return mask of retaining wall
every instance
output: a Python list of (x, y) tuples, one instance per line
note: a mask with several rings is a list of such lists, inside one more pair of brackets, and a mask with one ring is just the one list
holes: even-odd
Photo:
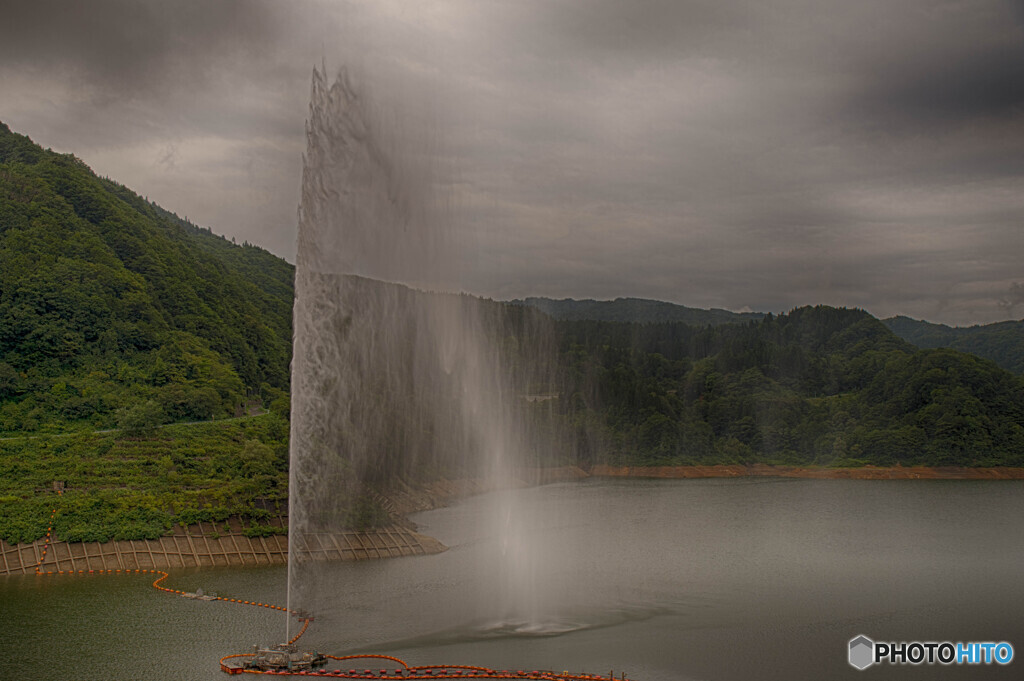
[[(176, 527), (173, 534), (156, 540), (141, 540), (101, 542), (52, 542), (40, 567), (42, 571), (66, 571), (110, 569), (168, 569), (172, 568), (284, 564), (288, 557), (288, 539), (286, 535), (263, 537), (246, 537), (238, 520), (228, 522), (230, 531), (224, 532), (224, 524), (201, 523), (187, 528)], [(437, 553), (446, 549), (439, 541), (398, 526), (390, 526), (370, 532), (352, 532), (312, 535), (302, 550), (307, 557), (317, 560), (357, 560)], [(44, 549), (44, 539), (28, 544), (11, 545), (0, 539), (0, 575), (33, 573)], [(276, 524), (283, 526), (285, 521), (279, 518)]]

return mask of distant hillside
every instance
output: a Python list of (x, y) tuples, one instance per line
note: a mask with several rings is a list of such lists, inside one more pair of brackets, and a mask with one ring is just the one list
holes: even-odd
[[(632, 298), (620, 298), (610, 301), (558, 299), (531, 297), (526, 299), (509, 301), (514, 305), (526, 305), (542, 311), (557, 320), (570, 321), (600, 321), (646, 323), (677, 322), (693, 326), (713, 326), (759, 320), (765, 317), (764, 313), (736, 313), (720, 309), (698, 309), (661, 301)], [(896, 335), (920, 348), (951, 348), (993, 361), (1003, 368), (1016, 373), (1024, 373), (1024, 321), (1009, 321), (969, 327), (954, 327), (898, 316), (881, 321)]]
[(555, 406), (576, 430), (572, 442), (578, 463), (612, 463), (618, 465), (671, 465), (761, 462), (821, 466), (894, 465), (1024, 466), (1024, 379), (978, 357), (948, 349), (921, 350), (900, 339), (867, 312), (818, 306), (801, 308), (756, 322), (699, 328), (678, 323), (634, 325), (587, 321), (558, 323), (563, 370)]
[(968, 327), (954, 327), (917, 320), (902, 316), (882, 320), (884, 324), (897, 335), (920, 348), (950, 348), (969, 353), (991, 360), (1003, 368), (1016, 373), (1024, 373), (1024, 321), (1008, 321)]
[(146, 422), (197, 420), (232, 414), (246, 399), (284, 395), (289, 383), (293, 266), (263, 250), (249, 245), (237, 246), (154, 205), (121, 185), (97, 176), (76, 157), (47, 151), (0, 123), (0, 431), (28, 431), (83, 422), (109, 428), (134, 408), (132, 418)]
[(619, 298), (612, 301), (581, 300), (565, 299), (558, 300), (540, 297), (531, 297), (523, 300), (509, 301), (515, 305), (527, 305), (538, 309), (558, 320), (573, 321), (589, 320), (619, 322), (646, 323), (679, 322), (695, 326), (709, 326), (758, 320), (764, 317), (764, 313), (736, 313), (720, 309), (698, 309), (661, 301), (632, 298)]

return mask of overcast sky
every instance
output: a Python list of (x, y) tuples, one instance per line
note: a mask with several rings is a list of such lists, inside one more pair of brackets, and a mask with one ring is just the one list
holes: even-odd
[(440, 164), (456, 179), (446, 190), (473, 247), (462, 285), (471, 292), (503, 299), (533, 295), (582, 298), (649, 297), (693, 306), (776, 312), (816, 303), (861, 307), (881, 318), (898, 314), (958, 325), (1024, 317), (1024, 4), (1016, 0), (401, 0), (267, 1), (12, 0), (3, 3), (0, 27), (0, 120), (46, 147), (76, 154), (95, 169), (216, 233), (256, 243), (294, 262), (297, 206), (312, 67), (323, 62), (331, 72), (348, 63), (382, 104), (430, 124)]

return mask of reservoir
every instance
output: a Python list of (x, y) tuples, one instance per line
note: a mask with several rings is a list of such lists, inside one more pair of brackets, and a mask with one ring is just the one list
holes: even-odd
[[(882, 481), (743, 478), (680, 480), (596, 479), (486, 494), (412, 517), (421, 530), (451, 547), (439, 555), (322, 565), (317, 581), (321, 602), (302, 646), (337, 655), (365, 652), (391, 654), (411, 664), (453, 664), (625, 674), (636, 681), (783, 679), (1024, 679), (1024, 481)], [(0, 679), (76, 680), (151, 679), (213, 680), (230, 678), (218, 671), (218, 658), (284, 639), (285, 616), (262, 608), (176, 598), (149, 588), (151, 575), (25, 576), (0, 577)], [(847, 641), (862, 634), (876, 641), (1009, 641), (1017, 654), (1010, 665), (877, 666), (858, 672), (847, 664)], [(284, 605), (287, 588), (284, 566), (171, 571), (170, 587)]]

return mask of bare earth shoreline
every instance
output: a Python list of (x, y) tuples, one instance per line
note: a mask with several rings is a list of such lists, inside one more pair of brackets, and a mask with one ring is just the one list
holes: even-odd
[(866, 466), (853, 468), (840, 468), (777, 466), (765, 464), (746, 465), (678, 466), (654, 467), (617, 467), (602, 465), (595, 465), (589, 475), (593, 477), (632, 477), (678, 479), (687, 478), (752, 477), (790, 477), (820, 479), (900, 480), (915, 479), (978, 480), (1024, 480), (1024, 468), (996, 467), (951, 467), (903, 466), (887, 467)]
[[(218, 536), (214, 526), (175, 527), (173, 534), (158, 540), (77, 543), (53, 542), (44, 554), (44, 539), (31, 544), (9, 545), (0, 539), (0, 575), (33, 573), (37, 566), (45, 572), (115, 569), (171, 569), (175, 568), (279, 564), (287, 562), (287, 538), (282, 535), (263, 538), (245, 537), (237, 520), (231, 520), (231, 531)], [(888, 467), (826, 468), (757, 464), (735, 465), (638, 467), (595, 465), (589, 472), (575, 466), (536, 469), (526, 472), (519, 484), (525, 486), (592, 478), (698, 479), (703, 478), (781, 477), (821, 479), (896, 480), (1024, 480), (1024, 468), (992, 467), (988, 468), (903, 466)], [(491, 491), (494, 487), (477, 480), (442, 480), (417, 488), (403, 488), (390, 499), (396, 523), (380, 530), (319, 536), (307, 547), (314, 558), (329, 560), (359, 560), (439, 553), (447, 548), (433, 538), (418, 534), (405, 515), (441, 507), (466, 497)], [(281, 517), (276, 523), (283, 525), (288, 521)]]

